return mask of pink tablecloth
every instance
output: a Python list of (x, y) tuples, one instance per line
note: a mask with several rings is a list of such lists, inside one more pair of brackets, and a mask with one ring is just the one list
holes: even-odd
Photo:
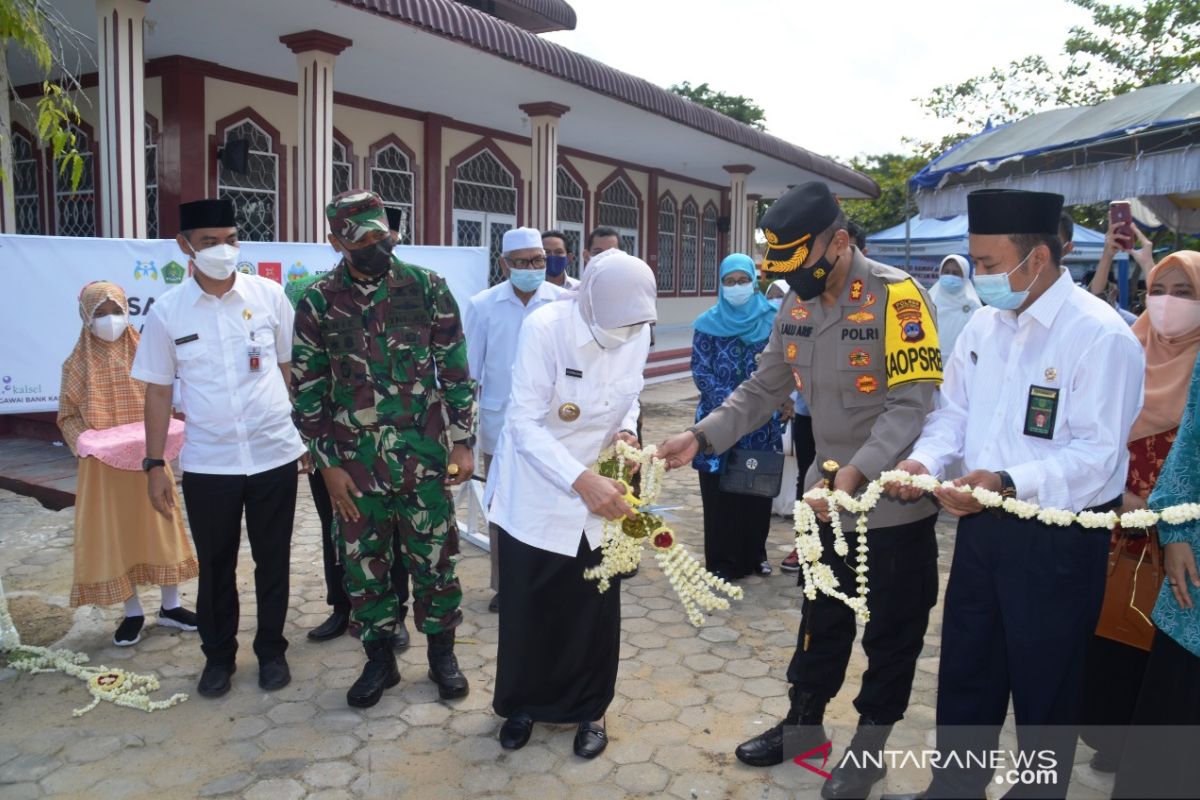
[[(138, 471), (142, 470), (142, 461), (146, 456), (144, 423), (138, 422), (102, 430), (86, 430), (80, 436), (76, 445), (79, 458), (94, 457), (106, 465), (123, 470)], [(164, 457), (169, 462), (178, 456), (183, 444), (185, 426), (183, 421), (171, 418)]]

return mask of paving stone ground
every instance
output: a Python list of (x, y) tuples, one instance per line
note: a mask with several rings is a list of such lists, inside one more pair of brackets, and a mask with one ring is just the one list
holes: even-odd
[[(73, 509), (50, 513), (30, 499), (0, 491), (0, 575), (27, 638), (65, 633), (58, 644), (88, 654), (93, 661), (160, 676), (163, 696), (180, 690), (194, 695), (178, 707), (150, 714), (105, 704), (77, 719), (70, 712), (91, 700), (83, 684), (64, 675), (24, 675), (0, 667), (0, 796), (8, 800), (43, 797), (133, 798), (238, 797), (248, 800), (367, 798), (590, 798), (660, 797), (761, 800), (818, 797), (822, 778), (790, 762), (767, 770), (744, 767), (731, 754), (738, 743), (774, 724), (787, 708), (785, 671), (796, 637), (801, 596), (793, 577), (782, 573), (742, 580), (747, 597), (697, 630), (691, 627), (650, 555), (622, 591), (623, 633), (617, 696), (608, 712), (609, 748), (595, 761), (580, 761), (571, 751), (573, 727), (538, 725), (524, 750), (503, 751), (495, 738), (501, 721), (491, 710), (497, 641), (497, 616), (488, 612), (488, 555), (466, 543), (458, 566), (466, 597), (456, 652), (472, 684), (469, 697), (443, 704), (425, 675), (425, 641), (419, 635), (401, 659), (402, 682), (370, 710), (349, 709), (343, 695), (363, 664), (360, 645), (350, 637), (316, 645), (303, 635), (326, 617), (317, 518), (303, 480), (292, 550), (292, 595), (287, 625), (293, 683), (277, 693), (260, 691), (251, 646), (255, 607), (250, 554), (243, 544), (239, 569), (242, 644), (232, 691), (216, 701), (193, 694), (203, 660), (196, 635), (148, 625), (141, 643), (129, 649), (110, 644), (121, 611), (116, 607), (67, 610), (72, 570)], [(933, 613), (906, 718), (893, 733), (893, 743), (912, 745), (928, 740), (934, 715), (941, 605)], [(644, 397), (646, 440), (656, 442), (691, 423), (695, 390), (685, 381), (649, 387)], [(670, 473), (661, 500), (682, 507), (677, 529), (693, 552), (702, 553), (699, 492), (692, 469)], [(843, 689), (826, 714), (837, 756), (848, 740), (857, 717), (852, 705), (866, 661), (857, 645)], [(1084, 766), (1091, 752), (1081, 746), (1070, 798), (1107, 798), (1111, 785)], [(775, 566), (790, 548), (790, 522), (776, 517), (767, 548)], [(920, 769), (890, 773), (886, 792), (917, 791), (929, 780)], [(943, 589), (953, 546), (953, 525), (939, 524)], [(151, 624), (158, 590), (146, 587), (141, 595)], [(182, 587), (185, 604), (194, 605), (195, 582)]]

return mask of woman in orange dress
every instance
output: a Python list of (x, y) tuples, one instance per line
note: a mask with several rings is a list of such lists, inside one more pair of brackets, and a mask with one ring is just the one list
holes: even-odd
[[(177, 512), (170, 521), (156, 512), (149, 502), (146, 475), (141, 469), (121, 469), (90, 456), (80, 458), (77, 483), (74, 554), (74, 579), (70, 599), (71, 606), (125, 604), (125, 615), (112, 640), (119, 646), (131, 646), (140, 640), (145, 617), (137, 593), (137, 584), (161, 585), (162, 600), (156, 624), (188, 631), (196, 630), (196, 614), (180, 606), (178, 584), (198, 576), (198, 563)], [(67, 444), (78, 456), (81, 435), (143, 421), (144, 384), (129, 377), (140, 334), (128, 323), (128, 303), (121, 287), (101, 280), (85, 286), (78, 301), (82, 327), (77, 344), (63, 366), (57, 423)], [(176, 497), (175, 508), (183, 508)]]

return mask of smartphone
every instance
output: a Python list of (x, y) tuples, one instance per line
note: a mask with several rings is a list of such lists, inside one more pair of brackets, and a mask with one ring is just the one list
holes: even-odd
[(1115, 226), (1114, 235), (1122, 249), (1127, 250), (1132, 249), (1134, 241), (1133, 223), (1131, 205), (1129, 201), (1114, 201), (1109, 204), (1109, 214), (1110, 224)]

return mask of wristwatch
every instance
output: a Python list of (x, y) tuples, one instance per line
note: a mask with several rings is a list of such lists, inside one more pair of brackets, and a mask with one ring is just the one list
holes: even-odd
[(713, 448), (704, 432), (694, 426), (687, 428), (687, 431), (692, 432), (697, 441), (701, 453), (708, 455), (713, 455)]
[(145, 473), (156, 467), (165, 467), (165, 460), (158, 458), (147, 458), (142, 459), (142, 468)]
[(1000, 494), (1005, 499), (1016, 497), (1016, 492), (1015, 485), (1010, 475), (1005, 471), (999, 471), (995, 474), (999, 477), (1001, 485)]
[(472, 435), (467, 438), (452, 442), (453, 445), (461, 445), (470, 448), (474, 448), (476, 444), (476, 435)]

